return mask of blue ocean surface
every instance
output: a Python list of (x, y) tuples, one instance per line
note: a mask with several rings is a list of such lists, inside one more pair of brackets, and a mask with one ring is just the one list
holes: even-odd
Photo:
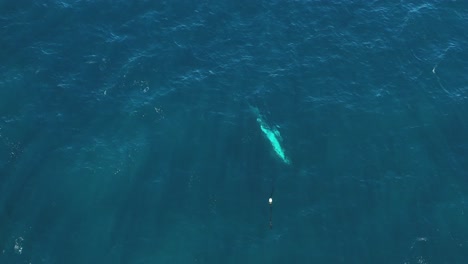
[(452, 0), (417, 1), (261, 0), (213, 1), (75, 0), (0, 0), (0, 263), (36, 264), (91, 263), (133, 264), (168, 263), (395, 263), (405, 264), (468, 264), (468, 2)]

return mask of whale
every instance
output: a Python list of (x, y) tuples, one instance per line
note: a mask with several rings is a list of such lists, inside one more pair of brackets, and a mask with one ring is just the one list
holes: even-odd
[(256, 114), (256, 120), (261, 130), (270, 143), (274, 151), (279, 158), (286, 164), (290, 164), (290, 160), (289, 159), (286, 155), (284, 150), (281, 144), (282, 140), (282, 139), (281, 135), (279, 131), (276, 127), (268, 125), (267, 123), (259, 111), (258, 108), (254, 107), (251, 106), (252, 111)]

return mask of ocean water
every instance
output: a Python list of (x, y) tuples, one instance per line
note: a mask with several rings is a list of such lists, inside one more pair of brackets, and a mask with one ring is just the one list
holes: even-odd
[[(0, 263), (58, 264), (63, 263), (389, 263), (468, 263), (468, 3), (464, 1), (308, 1), (304, 0), (168, 1), (0, 0)], [(273, 130), (290, 163), (282, 162), (257, 122), (259, 118)], [(272, 196), (273, 202), (271, 209), (267, 199)]]

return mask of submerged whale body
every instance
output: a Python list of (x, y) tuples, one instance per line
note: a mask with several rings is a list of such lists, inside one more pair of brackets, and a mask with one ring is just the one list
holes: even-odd
[(253, 111), (257, 116), (257, 122), (259, 125), (261, 130), (269, 141), (278, 157), (286, 164), (290, 164), (289, 160), (286, 156), (285, 152), (280, 143), (282, 140), (281, 136), (279, 131), (275, 128), (272, 129), (264, 120), (261, 115), (257, 107), (251, 107)]

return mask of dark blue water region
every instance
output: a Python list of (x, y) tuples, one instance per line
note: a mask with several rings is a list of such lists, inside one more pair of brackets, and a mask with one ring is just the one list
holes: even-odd
[(434, 263), (468, 263), (468, 121), (468, 54), (468, 4), (462, 1), (416, 1), (408, 2), (356, 1), (0, 1), (0, 263)]

